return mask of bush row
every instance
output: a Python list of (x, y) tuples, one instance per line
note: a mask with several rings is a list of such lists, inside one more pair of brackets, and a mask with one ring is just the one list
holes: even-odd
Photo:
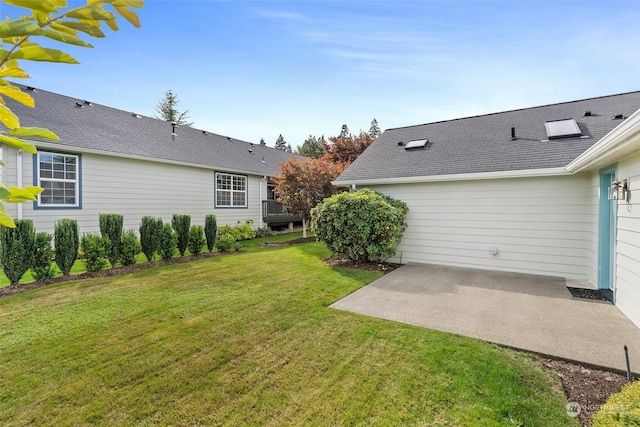
[(61, 219), (54, 222), (54, 236), (44, 232), (36, 233), (32, 220), (15, 220), (16, 228), (0, 227), (0, 260), (4, 272), (12, 285), (17, 285), (25, 273), (30, 269), (35, 280), (45, 280), (54, 277), (53, 261), (57, 265), (63, 275), (68, 275), (78, 257), (84, 259), (87, 271), (94, 272), (118, 264), (123, 266), (135, 264), (137, 256), (141, 251), (150, 262), (156, 254), (162, 259), (171, 259), (177, 250), (183, 257), (187, 249), (194, 255), (200, 254), (205, 244), (210, 253), (215, 248), (221, 251), (230, 250), (235, 241), (253, 238), (255, 234), (250, 223), (246, 223), (233, 227), (221, 227), (221, 238), (216, 242), (218, 232), (216, 216), (212, 214), (206, 215), (204, 226), (192, 225), (190, 215), (173, 215), (171, 223), (164, 224), (161, 218), (146, 216), (142, 218), (139, 228), (139, 238), (135, 230), (123, 230), (124, 218), (119, 214), (99, 214), (100, 234), (88, 233), (80, 236), (78, 224), (75, 219)]

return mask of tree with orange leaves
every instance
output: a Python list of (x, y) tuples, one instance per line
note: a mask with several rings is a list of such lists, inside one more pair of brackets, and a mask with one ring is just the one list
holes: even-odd
[(310, 216), (310, 211), (325, 198), (345, 190), (334, 186), (330, 183), (336, 179), (343, 170), (343, 165), (332, 162), (327, 156), (317, 159), (308, 159), (292, 158), (286, 163), (280, 164), (280, 173), (273, 178), (278, 201), (286, 206), (291, 213), (302, 218), (303, 228), (303, 237), (306, 237), (306, 231)]

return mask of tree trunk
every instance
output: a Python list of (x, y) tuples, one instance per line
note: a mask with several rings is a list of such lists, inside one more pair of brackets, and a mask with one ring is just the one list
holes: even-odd
[(302, 220), (303, 234), (303, 238), (305, 238), (307, 237), (306, 233), (306, 229), (307, 225), (306, 222), (306, 218), (303, 217)]

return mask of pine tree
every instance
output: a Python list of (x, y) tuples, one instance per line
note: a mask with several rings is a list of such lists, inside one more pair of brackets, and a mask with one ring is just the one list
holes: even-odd
[(341, 128), (341, 132), (339, 136), (339, 138), (348, 138), (351, 136), (350, 133), (348, 126), (345, 124), (343, 124)]
[(310, 135), (309, 136), (302, 145), (297, 147), (296, 153), (300, 155), (314, 158), (318, 158), (325, 154), (322, 142), (324, 141), (324, 137), (318, 138), (314, 136)]
[(261, 145), (265, 146), (266, 144), (266, 143), (263, 137), (262, 139), (261, 137), (260, 144)]
[(275, 143), (275, 148), (279, 150), (286, 151), (287, 149), (287, 144), (282, 134), (280, 134), (277, 139)]
[(373, 138), (377, 138), (381, 133), (377, 120), (374, 118), (373, 117), (370, 128), (369, 133)]
[(178, 96), (170, 90), (165, 92), (164, 97), (160, 100), (156, 106), (156, 111), (158, 114), (154, 117), (164, 120), (183, 126), (192, 126), (195, 122), (188, 122), (189, 117), (188, 114), (188, 110), (181, 113), (178, 111), (177, 106), (179, 102)]

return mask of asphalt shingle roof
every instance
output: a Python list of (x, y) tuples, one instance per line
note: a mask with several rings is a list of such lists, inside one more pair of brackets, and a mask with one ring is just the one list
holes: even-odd
[[(640, 91), (621, 94), (458, 119), (386, 130), (336, 181), (346, 182), (377, 179), (436, 176), (440, 175), (495, 172), (564, 167), (589, 148), (624, 120), (613, 118), (620, 113), (627, 117), (640, 108)], [(543, 122), (574, 118), (586, 138), (576, 137), (548, 140)], [(431, 144), (428, 149), (406, 150), (399, 142), (428, 138)], [(511, 140), (511, 127), (515, 127), (516, 140)], [(585, 111), (591, 111), (591, 116), (584, 116)]]
[(106, 154), (115, 154), (178, 162), (214, 168), (220, 170), (270, 176), (276, 175), (279, 170), (279, 164), (287, 161), (293, 154), (272, 148), (247, 142), (185, 126), (176, 127), (176, 136), (172, 136), (172, 124), (163, 120), (142, 116), (129, 112), (73, 98), (39, 89), (33, 91), (21, 86), (25, 92), (29, 93), (35, 100), (35, 108), (28, 108), (7, 99), (7, 105), (20, 118), (21, 126), (43, 127), (53, 131), (61, 138), (58, 144), (61, 150), (77, 151), (90, 150), (97, 150)]

